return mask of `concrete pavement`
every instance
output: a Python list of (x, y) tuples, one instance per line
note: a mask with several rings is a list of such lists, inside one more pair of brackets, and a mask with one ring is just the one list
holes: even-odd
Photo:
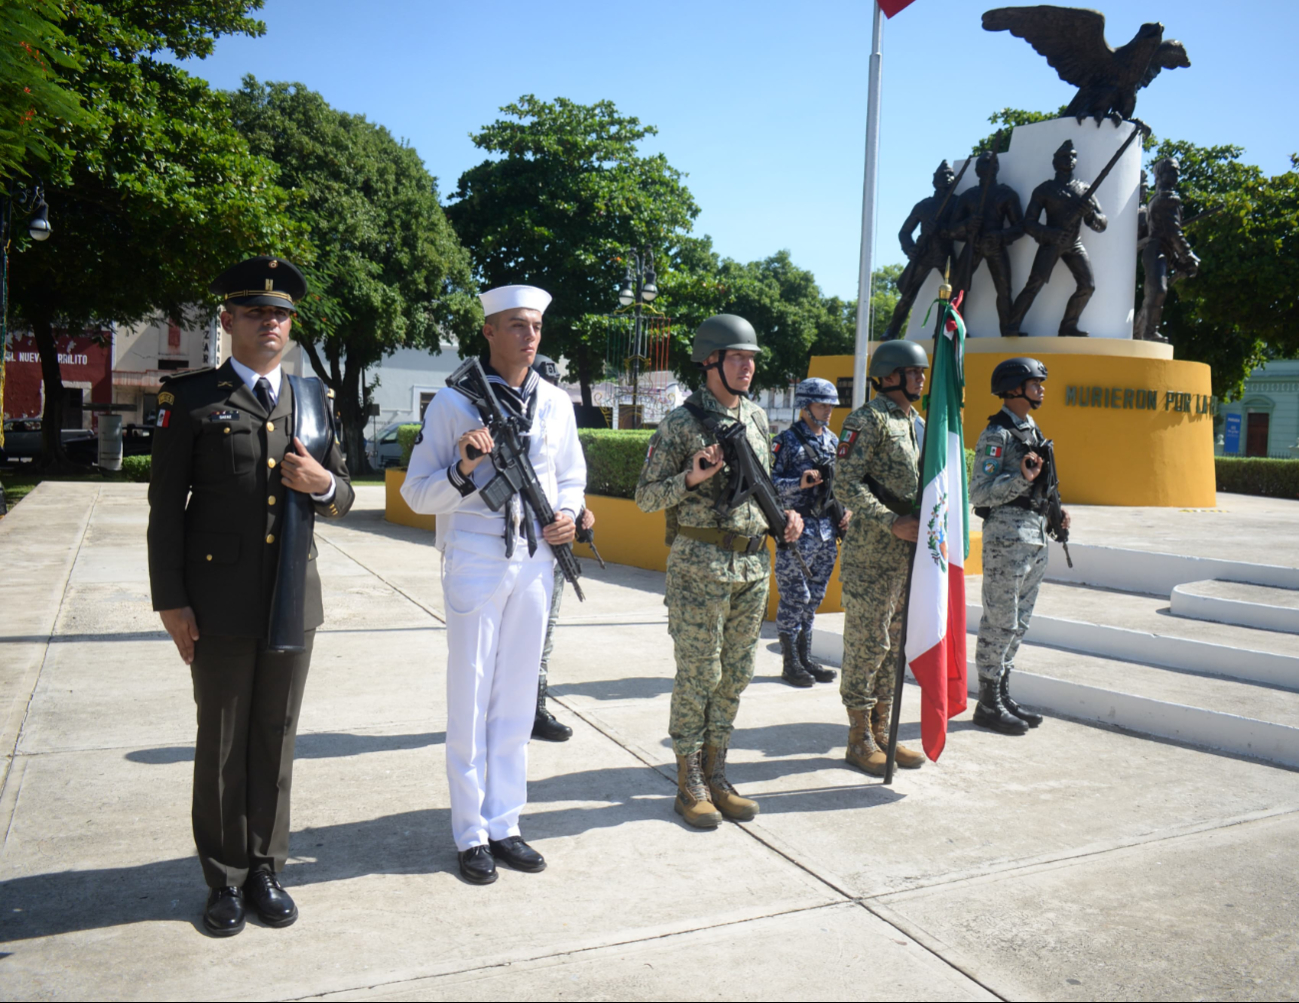
[[(197, 928), (204, 891), (187, 824), (194, 715), (187, 674), (149, 607), (144, 555), (144, 486), (43, 484), (0, 524), (0, 718), (6, 773), (0, 800), (0, 994), (7, 998), (221, 998), (544, 999), (1286, 998), (1299, 995), (1293, 915), (1299, 896), (1299, 775), (1286, 769), (1055, 718), (1022, 739), (1001, 738), (956, 720), (941, 762), (901, 773), (890, 790), (844, 766), (845, 720), (834, 685), (798, 692), (779, 683), (774, 637), (764, 641), (734, 742), (732, 780), (763, 807), (756, 821), (705, 833), (687, 830), (671, 811), (673, 762), (665, 734), (672, 668), (659, 573), (586, 564), (588, 603), (567, 597), (552, 672), (558, 714), (576, 729), (569, 744), (533, 743), (524, 833), (551, 861), (543, 875), (507, 872), (490, 888), (468, 887), (456, 878), (442, 754), (444, 658), (438, 559), (429, 534), (383, 523), (381, 489), (362, 487), (352, 516), (319, 529), (326, 608), (304, 706), (294, 793), (293, 856), (284, 876), (303, 913), (293, 928), (274, 931), (253, 923), (232, 941), (209, 940)], [(902, 738), (918, 738), (916, 691), (906, 688)]]

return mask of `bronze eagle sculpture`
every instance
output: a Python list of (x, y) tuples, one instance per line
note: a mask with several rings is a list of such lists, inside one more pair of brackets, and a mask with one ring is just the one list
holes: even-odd
[(1184, 45), (1179, 41), (1163, 39), (1164, 25), (1158, 22), (1144, 23), (1132, 40), (1115, 50), (1105, 41), (1105, 19), (1103, 13), (1088, 9), (1044, 5), (993, 9), (983, 13), (982, 24), (987, 31), (1006, 31), (1027, 41), (1056, 70), (1062, 80), (1080, 88), (1065, 112), (1081, 121), (1092, 116), (1099, 123), (1107, 115), (1116, 123), (1133, 118), (1138, 90), (1150, 84), (1161, 70), (1191, 66)]

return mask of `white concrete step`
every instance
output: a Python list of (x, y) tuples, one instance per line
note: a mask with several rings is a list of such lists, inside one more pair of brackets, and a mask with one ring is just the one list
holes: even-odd
[[(1047, 578), (1053, 581), (1088, 585), (1168, 597), (1173, 588), (1184, 583), (1214, 579), (1244, 582), (1284, 589), (1299, 589), (1299, 567), (1264, 564), (1080, 544), (1069, 544), (1074, 567), (1068, 568), (1061, 544), (1052, 543)], [(1287, 543), (1288, 549), (1278, 554), (1293, 560), (1295, 548)]]
[[(1299, 632), (1299, 590), (1215, 579), (1181, 584), (1174, 587), (1170, 594), (1170, 609), (1175, 616), (1295, 634)], [(1299, 642), (1294, 647), (1299, 651)]]

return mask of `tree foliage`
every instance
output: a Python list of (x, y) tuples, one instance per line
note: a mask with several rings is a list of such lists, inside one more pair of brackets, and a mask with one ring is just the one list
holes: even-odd
[(436, 184), (415, 150), (364, 117), (332, 109), (319, 94), (293, 83), (260, 83), (250, 76), (230, 98), (234, 121), (253, 151), (279, 165), (279, 182), (292, 193), (290, 216), (305, 228), (315, 254), (308, 272), (312, 290), (301, 305), (295, 336), (326, 383), (334, 389), (343, 420), (349, 461), (361, 472), (364, 465), (363, 440), (367, 389), (362, 386), (362, 374), (401, 346), (434, 350), (470, 338), (481, 322), (481, 309), (471, 291), (469, 259), (442, 212)]
[(212, 278), (232, 262), (256, 252), (299, 255), (305, 251), (285, 215), (286, 195), (275, 183), (274, 165), (252, 154), (231, 124), (225, 98), (175, 65), (155, 56), (166, 51), (179, 58), (207, 55), (216, 35), (233, 32), (261, 34), (262, 25), (246, 16), (261, 0), (209, 0), (160, 4), (146, 0), (118, 0), (112, 3), (77, 3), (62, 25), (68, 50), (80, 65), (64, 76), (92, 117), (86, 123), (69, 127), (43, 171), (54, 236), (41, 245), (17, 239), (11, 265), (11, 307), (18, 321), (29, 325), (40, 348), (45, 389), (45, 456), (55, 463), (64, 459), (57, 431), (62, 424), (63, 394), (53, 337), (55, 326), (77, 331), (90, 322), (132, 323), (158, 313), (179, 317), (186, 305), (211, 303), (206, 290)]
[[(527, 95), (500, 110), (506, 115), (471, 136), (475, 145), (491, 156), (462, 175), (447, 214), (473, 259), (475, 277), (484, 288), (516, 283), (537, 284), (555, 297), (547, 312), (542, 349), (550, 356), (572, 361), (588, 405), (591, 383), (601, 377), (604, 351), (603, 327), (596, 319), (613, 311), (628, 249), (650, 248), (663, 276), (667, 263), (694, 253), (682, 243), (699, 211), (680, 174), (661, 154), (641, 155), (639, 144), (658, 130), (618, 111), (610, 100), (586, 106), (562, 97), (549, 102)], [(482, 342), (462, 344), (462, 355), (482, 348)]]

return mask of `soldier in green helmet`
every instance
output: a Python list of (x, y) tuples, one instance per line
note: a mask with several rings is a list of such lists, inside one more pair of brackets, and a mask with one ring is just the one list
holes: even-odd
[[(840, 437), (834, 495), (853, 514), (841, 553), (841, 577), (845, 614), (841, 696), (850, 720), (846, 761), (870, 775), (881, 776), (885, 773), (887, 740), (895, 683), (894, 662), (899, 644), (908, 566), (920, 524), (915, 514), (919, 485), (919, 462), (923, 422), (913, 405), (922, 395), (929, 361), (922, 347), (913, 341), (898, 340), (881, 343), (870, 356), (868, 374), (877, 396), (845, 418)], [(899, 744), (896, 750), (897, 766), (916, 769), (924, 763), (924, 755)]]
[[(770, 564), (766, 542), (768, 525), (758, 504), (751, 499), (724, 514), (716, 506), (725, 493), (728, 475), (721, 450), (705, 421), (742, 422), (757, 458), (769, 473), (771, 453), (768, 424), (764, 411), (746, 398), (760, 348), (752, 325), (741, 317), (725, 314), (708, 318), (696, 331), (691, 359), (704, 371), (706, 386), (667, 415), (651, 439), (634, 499), (643, 512), (666, 510), (669, 546), (665, 595), (676, 662), (669, 729), (678, 765), (678, 790), (674, 807), (689, 825), (712, 829), (725, 818), (750, 820), (759, 812), (757, 802), (741, 797), (725, 776), (725, 759), (740, 697), (753, 675), (755, 653), (767, 600)], [(802, 532), (802, 519), (789, 510), (784, 541), (794, 543)]]

